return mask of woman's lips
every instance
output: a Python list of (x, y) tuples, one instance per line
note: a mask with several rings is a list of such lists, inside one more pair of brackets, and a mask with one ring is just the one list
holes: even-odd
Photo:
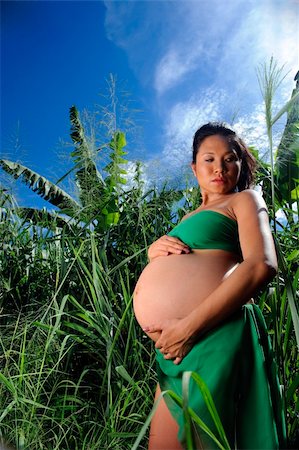
[(216, 178), (211, 181), (218, 184), (222, 184), (226, 182), (225, 179), (221, 178)]

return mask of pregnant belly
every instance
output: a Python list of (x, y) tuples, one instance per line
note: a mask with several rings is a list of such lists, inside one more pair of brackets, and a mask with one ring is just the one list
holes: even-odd
[[(133, 302), (135, 316), (141, 327), (152, 324), (158, 323), (166, 319), (185, 317), (205, 299), (211, 292), (217, 288), (227, 273), (237, 265), (236, 257), (232, 254), (224, 251), (218, 250), (207, 251), (197, 250), (189, 254), (173, 255), (157, 258), (147, 265), (143, 271), (135, 287)], [(155, 340), (155, 336), (151, 335), (150, 337)]]

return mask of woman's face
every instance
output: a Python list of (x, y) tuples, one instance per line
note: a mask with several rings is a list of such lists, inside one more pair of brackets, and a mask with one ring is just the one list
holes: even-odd
[(202, 191), (203, 192), (219, 194), (226, 194), (234, 191), (239, 179), (241, 168), (241, 163), (235, 151), (230, 149), (226, 139), (220, 135), (213, 135), (204, 139), (198, 150), (196, 158), (196, 162), (191, 165), (194, 174)]

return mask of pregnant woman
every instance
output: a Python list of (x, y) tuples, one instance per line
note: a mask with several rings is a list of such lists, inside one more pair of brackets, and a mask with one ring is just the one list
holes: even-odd
[[(169, 389), (182, 395), (182, 376), (185, 371), (194, 371), (204, 380), (211, 393), (231, 448), (244, 449), (276, 449), (284, 447), (285, 427), (278, 382), (264, 321), (258, 307), (252, 303), (251, 297), (275, 275), (277, 268), (277, 261), (265, 203), (258, 193), (248, 188), (252, 185), (255, 161), (242, 140), (230, 129), (221, 124), (209, 123), (198, 129), (194, 136), (192, 169), (201, 190), (202, 203), (196, 210), (186, 215), (180, 223), (167, 235), (160, 238), (148, 248), (149, 263), (141, 274), (134, 292), (134, 311), (139, 324), (156, 345), (158, 382), (156, 400), (162, 391)], [(167, 394), (159, 403), (151, 424), (149, 450), (170, 450), (183, 449), (185, 444), (183, 412)], [(217, 430), (196, 384), (191, 382), (189, 388), (189, 405), (217, 437)], [(194, 448), (220, 448), (207, 434), (194, 425), (193, 430)]]

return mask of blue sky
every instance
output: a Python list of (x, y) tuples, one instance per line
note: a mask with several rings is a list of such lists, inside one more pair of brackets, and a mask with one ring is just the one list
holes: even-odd
[[(98, 110), (106, 91), (109, 74), (116, 74), (120, 88), (130, 93), (131, 108), (141, 110), (134, 114), (136, 126), (128, 131), (128, 160), (132, 171), (136, 158), (145, 162), (145, 179), (150, 180), (166, 177), (178, 179), (188, 173), (192, 137), (198, 126), (210, 120), (225, 120), (235, 128), (249, 144), (255, 144), (263, 154), (267, 152), (262, 100), (256, 74), (257, 67), (273, 56), (279, 65), (285, 64), (285, 72), (289, 72), (279, 89), (276, 97), (277, 107), (288, 99), (294, 86), (293, 79), (299, 67), (298, 54), (299, 30), (299, 2), (294, 0), (198, 0), (148, 1), (1, 1), (1, 157), (21, 162), (55, 182), (70, 166), (68, 155), (71, 149), (60, 141), (69, 142), (69, 107), (74, 104), (81, 110)], [(41, 205), (34, 195), (30, 195), (28, 188), (17, 189), (17, 202), (31, 206)], [(284, 124), (283, 118), (274, 132), (277, 143)], [(64, 187), (71, 193), (75, 188), (70, 179)]]

